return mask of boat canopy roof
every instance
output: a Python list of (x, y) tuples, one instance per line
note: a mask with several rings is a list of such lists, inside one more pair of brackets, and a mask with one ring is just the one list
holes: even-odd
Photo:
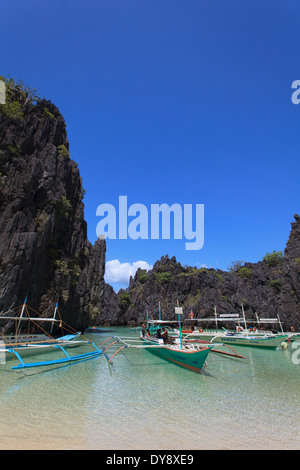
[(4, 319), (8, 320), (29, 321), (40, 321), (45, 322), (43, 321), (56, 322), (60, 322), (60, 320), (59, 319), (51, 318), (46, 318), (36, 317), (38, 318), (32, 317), (25, 317), (17, 316), (13, 317), (9, 316), (0, 316), (0, 320)]
[[(275, 318), (259, 318), (257, 322), (258, 323), (279, 323), (279, 319)], [(284, 323), (283, 321), (282, 323)]]
[(146, 322), (150, 323), (165, 324), (174, 323), (178, 323), (178, 320), (146, 320), (142, 323), (146, 323)]
[[(238, 315), (233, 314), (231, 315), (225, 315), (227, 316), (220, 315), (219, 317), (199, 318), (187, 318), (184, 320), (203, 322), (210, 322), (208, 321), (214, 322), (218, 321), (219, 322), (245, 322), (245, 320), (243, 317), (239, 317)], [(264, 323), (280, 323), (279, 319), (275, 318), (260, 318), (256, 319), (247, 319), (246, 322), (249, 323), (257, 323), (255, 324)]]
[(211, 321), (215, 322), (216, 320), (219, 321), (243, 321), (243, 318), (236, 316), (231, 316), (229, 315), (225, 317), (218, 317), (192, 318), (186, 318), (185, 320), (193, 321), (206, 322)]

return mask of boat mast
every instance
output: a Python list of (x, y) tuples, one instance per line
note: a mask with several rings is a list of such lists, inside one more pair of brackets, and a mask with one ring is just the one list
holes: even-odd
[(214, 306), (214, 314), (215, 318), (216, 330), (218, 330), (218, 322), (217, 315), (216, 306)]
[(180, 343), (180, 349), (182, 349), (182, 340), (181, 327), (181, 323), (180, 316), (183, 312), (183, 311), (182, 307), (179, 307), (179, 301), (177, 298), (177, 307), (175, 307), (175, 314), (179, 315), (178, 316), (179, 327)]
[(281, 332), (284, 333), (281, 321), (280, 320), (279, 314), (277, 314), (278, 321), (281, 329)]
[(22, 310), (20, 315), (18, 324), (16, 332), (16, 335), (20, 334), (19, 333), (21, 320), (23, 316), (27, 300), (27, 297), (26, 297), (22, 307)]
[(244, 308), (242, 303), (242, 310), (244, 322), (245, 329), (247, 330), (247, 325), (245, 315), (245, 313)]
[(56, 315), (58, 308), (58, 302), (56, 302), (55, 310), (54, 312), (53, 319), (51, 327), (50, 333), (51, 335), (53, 330), (55, 319), (56, 319)]

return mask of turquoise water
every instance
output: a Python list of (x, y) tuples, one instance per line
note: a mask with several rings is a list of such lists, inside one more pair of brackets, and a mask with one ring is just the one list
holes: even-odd
[[(247, 358), (237, 360), (211, 353), (208, 357), (208, 365), (201, 374), (191, 372), (159, 359), (145, 350), (127, 349), (116, 355), (112, 369), (103, 356), (73, 365), (12, 371), (12, 362), (0, 366), (1, 379), (0, 430), (0, 449), (104, 449), (108, 450), (139, 449), (300, 449), (299, 425), (300, 421), (299, 393), (300, 389), (300, 366), (292, 363), (293, 350), (281, 351), (268, 351), (240, 347), (235, 350)], [(111, 334), (122, 336), (134, 335), (129, 329), (117, 328), (112, 332), (86, 336), (99, 345)]]

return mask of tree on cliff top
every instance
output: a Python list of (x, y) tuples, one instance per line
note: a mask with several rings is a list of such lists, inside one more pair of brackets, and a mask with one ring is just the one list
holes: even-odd
[(21, 80), (17, 82), (13, 77), (7, 78), (0, 75), (0, 79), (5, 83), (6, 93), (6, 100), (5, 104), (0, 104), (0, 112), (8, 117), (12, 118), (23, 119), (23, 114), (22, 107), (28, 104), (36, 104), (40, 99), (36, 89), (34, 89), (28, 86)]

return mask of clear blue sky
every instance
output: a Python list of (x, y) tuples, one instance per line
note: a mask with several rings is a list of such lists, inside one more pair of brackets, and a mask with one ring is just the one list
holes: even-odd
[(205, 204), (205, 245), (200, 251), (186, 251), (184, 240), (107, 240), (107, 261), (115, 260), (130, 264), (142, 260), (151, 265), (164, 254), (174, 255), (183, 264), (224, 269), (234, 260), (259, 261), (267, 251), (284, 250), (295, 211), (299, 213), (300, 165), (300, 107), (291, 103), (292, 82), (300, 78), (300, 4), (297, 0), (132, 0), (2, 0), (0, 4), (1, 74), (12, 76), (39, 90), (40, 95), (54, 102), (66, 119), (71, 156), (78, 163), (86, 192), (84, 200), (89, 240), (94, 243), (96, 236), (96, 207), (104, 202), (117, 205), (119, 195), (127, 195), (129, 204), (140, 203), (149, 207), (153, 203)]

